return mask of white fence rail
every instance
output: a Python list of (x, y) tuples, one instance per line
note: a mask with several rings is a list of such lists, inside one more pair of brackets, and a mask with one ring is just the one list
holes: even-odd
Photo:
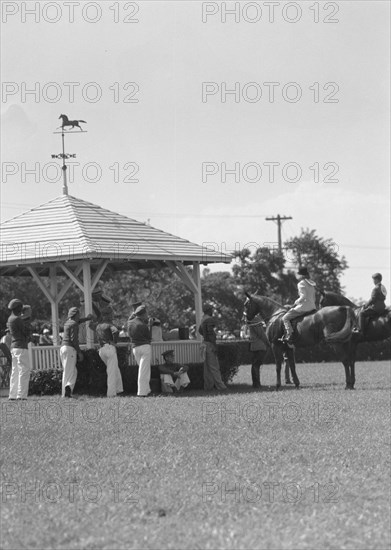
[[(202, 362), (200, 351), (200, 341), (194, 340), (183, 340), (179, 341), (152, 342), (152, 365), (163, 363), (162, 353), (167, 350), (172, 349), (175, 351), (175, 361), (182, 364), (193, 363), (198, 363)], [(62, 369), (60, 357), (60, 346), (29, 346), (30, 358), (33, 370), (37, 370)], [(132, 351), (128, 355), (128, 365), (136, 365)], [(120, 343), (116, 346), (129, 348), (128, 343)]]

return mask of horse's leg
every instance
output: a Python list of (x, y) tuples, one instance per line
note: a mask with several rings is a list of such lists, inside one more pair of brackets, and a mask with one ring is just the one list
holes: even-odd
[(357, 343), (355, 342), (350, 341), (349, 357), (350, 361), (350, 374), (351, 388), (349, 389), (354, 389), (355, 381), (355, 365), (356, 357)]
[(282, 360), (283, 358), (282, 353), (279, 347), (273, 344), (272, 347), (275, 359), (276, 367), (276, 374), (277, 378), (276, 387), (277, 391), (281, 386), (281, 368)]
[(288, 359), (288, 363), (290, 367), (291, 372), (294, 384), (295, 384), (296, 388), (299, 388), (300, 384), (300, 382), (297, 375), (296, 370), (295, 360), (294, 349), (288, 348), (286, 352), (286, 354)]
[(287, 357), (285, 353), (284, 354), (285, 373), (285, 384), (292, 384), (292, 382), (290, 378), (290, 365)]
[(338, 351), (338, 347), (341, 350), (342, 360), (345, 370), (345, 376), (346, 382), (345, 389), (352, 389), (351, 378), (351, 359), (350, 342), (349, 342), (339, 346), (335, 346)]

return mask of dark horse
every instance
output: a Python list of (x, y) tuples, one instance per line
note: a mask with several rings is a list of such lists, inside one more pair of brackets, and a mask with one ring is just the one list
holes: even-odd
[[(355, 378), (354, 363), (351, 359), (351, 342), (352, 331), (355, 321), (353, 310), (349, 307), (340, 306), (338, 307), (326, 307), (312, 314), (307, 315), (298, 322), (294, 334), (294, 344), (298, 347), (310, 347), (323, 342), (327, 342), (333, 344), (340, 355), (345, 368), (346, 384), (346, 389), (354, 389)], [(246, 317), (250, 320), (259, 312), (267, 324), (266, 334), (272, 346), (276, 364), (277, 384), (277, 390), (281, 385), (281, 366), (283, 358), (283, 350), (286, 353), (295, 387), (299, 387), (300, 383), (296, 373), (294, 350), (280, 343), (280, 339), (284, 333), (284, 328), (282, 318), (288, 309), (271, 299), (264, 296), (251, 295), (246, 293), (247, 299), (245, 303)]]
[[(372, 342), (385, 340), (391, 336), (391, 308), (387, 307), (384, 312), (377, 317), (369, 319), (364, 337), (361, 333), (357, 334), (353, 334), (352, 343), (352, 358), (355, 363), (357, 345), (364, 342)], [(325, 292), (320, 301), (320, 306), (324, 307), (342, 305), (342, 306), (346, 305), (352, 308), (357, 319), (364, 306), (358, 306), (356, 305), (343, 295), (333, 292)]]
[(62, 114), (61, 114), (59, 118), (60, 119), (62, 119), (62, 123), (61, 128), (63, 129), (67, 126), (71, 126), (70, 130), (71, 129), (73, 129), (75, 127), (79, 127), (80, 130), (83, 131), (79, 124), (80, 122), (82, 123), (86, 123), (86, 121), (82, 120), (74, 120), (70, 121), (66, 115)]

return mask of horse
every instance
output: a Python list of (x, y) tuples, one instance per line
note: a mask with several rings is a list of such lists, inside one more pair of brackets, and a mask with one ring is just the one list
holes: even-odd
[[(387, 339), (391, 336), (391, 308), (387, 307), (384, 312), (380, 314), (375, 318), (368, 319), (368, 324), (364, 335), (361, 333), (353, 333), (352, 342), (352, 358), (353, 364), (355, 364), (357, 347), (360, 343), (380, 341)], [(334, 292), (326, 291), (320, 301), (320, 307), (337, 306), (337, 305), (348, 306), (353, 309), (357, 322), (359, 315), (365, 306), (358, 306), (342, 295)]]
[(67, 126), (71, 126), (71, 130), (75, 127), (79, 127), (80, 131), (85, 131), (80, 127), (79, 123), (86, 123), (86, 121), (82, 120), (76, 120), (70, 121), (66, 115), (62, 114), (59, 117), (59, 119), (62, 119), (62, 125), (59, 127), (63, 129)]
[[(389, 306), (385, 311), (374, 318), (368, 319), (368, 325), (364, 336), (360, 333), (354, 336), (354, 342), (358, 344), (364, 342), (383, 341), (391, 336), (391, 309)], [(345, 305), (351, 307), (355, 314), (357, 321), (359, 316), (359, 315), (365, 306), (358, 306), (342, 295), (334, 292), (326, 291), (320, 301), (320, 307), (337, 306)]]
[[(303, 318), (299, 319), (294, 330), (294, 344), (298, 347), (310, 347), (323, 342), (327, 342), (333, 344), (340, 356), (345, 369), (346, 384), (345, 389), (354, 389), (355, 380), (354, 363), (351, 357), (351, 342), (352, 332), (355, 322), (355, 317), (352, 308), (348, 306), (324, 307), (314, 313), (311, 312)], [(294, 384), (299, 389), (300, 383), (296, 371), (295, 358), (293, 349), (281, 343), (280, 339), (284, 334), (284, 328), (282, 318), (288, 309), (275, 301), (265, 296), (251, 295), (246, 292), (245, 310), (249, 321), (259, 312), (267, 324), (266, 333), (273, 350), (275, 358), (277, 379), (276, 388), (281, 388), (281, 366), (283, 358), (283, 350), (285, 350), (288, 360)]]

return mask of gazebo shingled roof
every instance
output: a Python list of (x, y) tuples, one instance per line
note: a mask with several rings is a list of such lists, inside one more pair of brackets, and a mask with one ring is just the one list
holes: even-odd
[(230, 262), (232, 258), (225, 254), (211, 250), (138, 221), (105, 209), (99, 206), (68, 195), (61, 195), (55, 199), (2, 223), (1, 228), (0, 275), (29, 274), (22, 266), (60, 261), (74, 261), (85, 259), (95, 260), (108, 259), (113, 269), (125, 269), (127, 262), (135, 263), (137, 268), (152, 266), (151, 262), (168, 261), (178, 261), (190, 265), (195, 261), (202, 263)]
[[(7, 276), (31, 275), (51, 303), (54, 340), (58, 340), (58, 304), (73, 283), (83, 291), (86, 313), (92, 313), (92, 293), (107, 266), (114, 270), (136, 269), (152, 267), (170, 267), (195, 295), (196, 322), (199, 323), (202, 315), (200, 269), (200, 264), (217, 263), (229, 263), (233, 257), (196, 244), (140, 222), (69, 195), (64, 194), (48, 202), (2, 223), (0, 227), (0, 275)], [(64, 276), (68, 279), (60, 290), (58, 275)], [(87, 345), (92, 345), (93, 339), (91, 331), (87, 331)], [(50, 277), (48, 286), (41, 277)], [(192, 270), (185, 269), (185, 265), (192, 266)]]

